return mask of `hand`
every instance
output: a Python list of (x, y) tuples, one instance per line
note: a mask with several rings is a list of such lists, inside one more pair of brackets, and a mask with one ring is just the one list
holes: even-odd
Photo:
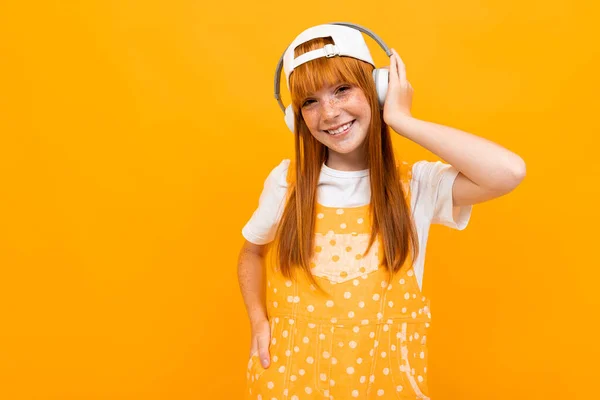
[(263, 368), (267, 368), (270, 364), (269, 346), (271, 339), (270, 325), (268, 320), (265, 319), (253, 324), (252, 327), (250, 357), (256, 352), (258, 352), (258, 356)]
[(390, 125), (399, 118), (404, 116), (413, 117), (410, 111), (412, 104), (413, 89), (406, 77), (406, 72), (405, 65), (396, 51), (391, 48), (392, 54), (390, 57), (389, 78), (388, 88), (383, 108), (383, 119), (386, 124)]

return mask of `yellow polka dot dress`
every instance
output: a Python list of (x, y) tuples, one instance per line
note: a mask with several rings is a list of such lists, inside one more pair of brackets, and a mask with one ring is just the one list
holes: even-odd
[[(319, 293), (302, 273), (298, 273), (296, 281), (287, 279), (279, 273), (277, 267), (267, 269), (267, 307), (271, 330), (271, 340), (269, 348), (271, 363), (267, 369), (263, 368), (256, 352), (251, 356), (247, 368), (247, 399), (271, 400), (338, 399), (429, 399), (427, 385), (427, 335), (430, 321), (429, 300), (421, 294), (409, 257), (402, 270), (389, 281), (386, 269), (380, 265), (381, 247), (377, 239), (365, 257), (361, 257), (368, 245), (370, 230), (368, 205), (354, 208), (333, 208), (317, 204), (317, 216), (315, 234), (315, 251), (311, 266), (313, 275), (329, 296)], [(399, 168), (405, 195), (409, 204), (410, 165), (403, 163)]]

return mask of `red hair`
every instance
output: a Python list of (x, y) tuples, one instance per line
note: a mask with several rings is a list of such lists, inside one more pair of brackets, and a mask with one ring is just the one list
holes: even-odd
[[(290, 89), (293, 109), (295, 116), (295, 153), (296, 161), (290, 164), (293, 179), (288, 188), (288, 198), (274, 239), (276, 260), (283, 275), (288, 278), (293, 278), (293, 270), (299, 268), (304, 271), (310, 281), (322, 292), (312, 273), (309, 264), (314, 254), (314, 240), (317, 186), (322, 165), (327, 159), (327, 147), (313, 137), (303, 119), (300, 108), (303, 100), (310, 94), (319, 91), (322, 86), (345, 82), (359, 87), (364, 93), (371, 107), (371, 119), (365, 143), (367, 164), (370, 175), (371, 198), (369, 209), (372, 230), (365, 256), (379, 234), (383, 252), (382, 263), (392, 276), (399, 271), (412, 250), (415, 259), (419, 250), (416, 231), (401, 183), (388, 126), (383, 120), (381, 108), (378, 101), (372, 73), (374, 67), (370, 64), (351, 57), (316, 58), (298, 66), (290, 76)], [(295, 57), (333, 42), (330, 37), (314, 39), (295, 48)]]

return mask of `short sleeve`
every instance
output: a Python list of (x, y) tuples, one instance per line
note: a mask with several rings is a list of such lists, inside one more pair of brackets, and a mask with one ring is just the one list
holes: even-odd
[(274, 239), (277, 226), (284, 209), (287, 189), (287, 184), (286, 177), (290, 162), (290, 159), (285, 159), (270, 172), (264, 183), (263, 191), (260, 196), (258, 206), (251, 217), (242, 230), (242, 234), (247, 241), (260, 245), (270, 243)]
[(461, 230), (465, 229), (469, 222), (472, 210), (472, 205), (466, 206), (454, 206), (452, 194), (453, 185), (459, 171), (451, 165), (438, 161), (434, 162), (426, 161), (419, 161), (413, 164), (412, 169), (411, 191), (415, 197), (413, 200), (420, 203), (423, 213), (431, 219), (431, 223), (444, 225), (454, 229)]

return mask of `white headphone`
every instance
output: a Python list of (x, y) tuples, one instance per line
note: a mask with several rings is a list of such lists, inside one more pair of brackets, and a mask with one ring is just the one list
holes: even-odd
[[(329, 24), (316, 26), (308, 29), (298, 36), (286, 50), (280, 59), (277, 65), (274, 83), (275, 98), (283, 111), (285, 122), (291, 132), (295, 133), (295, 116), (291, 104), (286, 107), (282, 103), (280, 95), (280, 79), (282, 67), (285, 67), (286, 76), (289, 90), (289, 76), (295, 67), (305, 62), (321, 57), (348, 56), (363, 60), (375, 66), (365, 42), (360, 32), (365, 33), (375, 40), (390, 58), (392, 53), (384, 42), (374, 33), (368, 29), (355, 24), (342, 22), (335, 22)], [(388, 87), (389, 70), (384, 68), (375, 68), (372, 75), (374, 80), (379, 103), (383, 107)], [(334, 45), (328, 44), (321, 49), (313, 50), (294, 59), (294, 50), (300, 44), (315, 38), (331, 36), (334, 41)], [(349, 31), (345, 28), (351, 28), (355, 31)]]

